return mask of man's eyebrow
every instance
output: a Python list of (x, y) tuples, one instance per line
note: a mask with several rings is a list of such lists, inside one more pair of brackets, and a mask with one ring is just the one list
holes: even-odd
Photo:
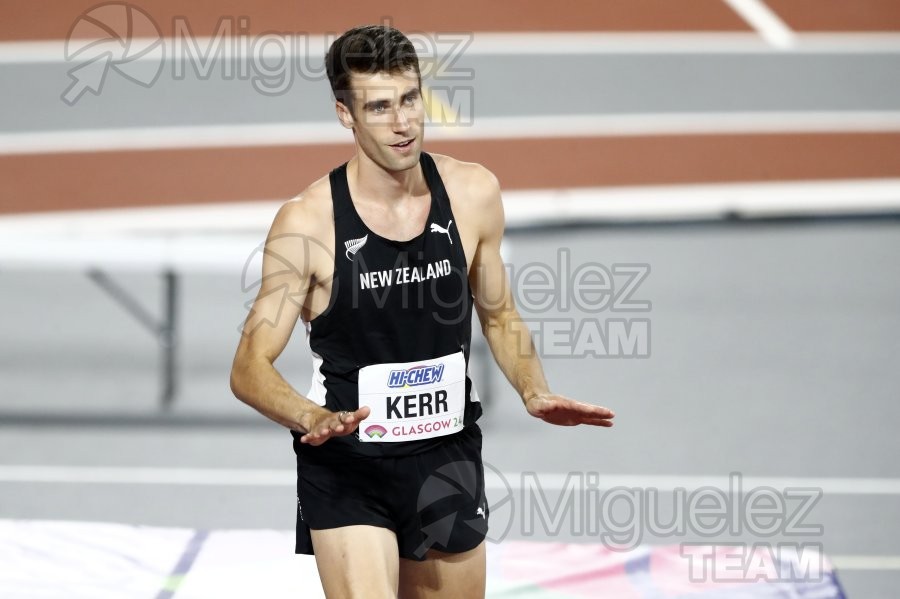
[[(375, 99), (364, 103), (362, 109), (367, 110), (378, 107), (386, 107), (390, 106), (390, 99)], [(400, 97), (401, 102), (407, 98), (417, 96), (421, 93), (418, 87), (412, 86), (405, 91)]]
[(363, 104), (363, 109), (367, 110), (372, 109), (378, 107), (386, 107), (390, 105), (390, 101), (386, 99), (378, 99), (376, 100), (371, 100)]

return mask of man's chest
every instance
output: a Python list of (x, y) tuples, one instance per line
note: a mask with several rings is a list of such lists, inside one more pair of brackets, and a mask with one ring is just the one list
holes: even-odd
[(362, 202), (356, 205), (357, 212), (367, 228), (385, 239), (400, 241), (405, 241), (414, 238), (422, 233), (428, 225), (431, 203), (430, 196), (421, 196), (394, 207), (387, 207), (378, 204)]

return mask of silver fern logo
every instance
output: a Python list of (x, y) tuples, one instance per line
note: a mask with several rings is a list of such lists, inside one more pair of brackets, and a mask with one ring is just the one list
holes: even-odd
[(368, 235), (367, 233), (364, 237), (356, 239), (351, 239), (344, 242), (346, 250), (345, 255), (347, 259), (352, 261), (357, 252), (364, 246), (367, 241)]

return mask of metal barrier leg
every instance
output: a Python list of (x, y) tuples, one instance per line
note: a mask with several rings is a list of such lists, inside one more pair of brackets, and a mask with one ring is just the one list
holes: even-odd
[(170, 409), (173, 404), (177, 390), (176, 354), (177, 350), (177, 320), (178, 276), (172, 271), (166, 271), (163, 275), (164, 293), (163, 320), (160, 324), (160, 332), (159, 337), (162, 353), (162, 390), (161, 403), (164, 410)]
[(158, 321), (140, 302), (123, 287), (117, 283), (106, 273), (98, 269), (90, 269), (87, 276), (92, 280), (130, 313), (147, 329), (154, 335), (161, 348), (161, 388), (160, 403), (163, 410), (171, 409), (177, 394), (177, 366), (176, 362), (177, 338), (177, 324), (178, 276), (174, 271), (164, 271), (163, 276), (163, 312), (162, 319)]

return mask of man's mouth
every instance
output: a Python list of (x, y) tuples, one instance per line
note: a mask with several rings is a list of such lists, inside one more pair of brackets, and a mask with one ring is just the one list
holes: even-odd
[(407, 140), (394, 144), (392, 144), (391, 147), (404, 148), (408, 146), (413, 142), (415, 138)]

